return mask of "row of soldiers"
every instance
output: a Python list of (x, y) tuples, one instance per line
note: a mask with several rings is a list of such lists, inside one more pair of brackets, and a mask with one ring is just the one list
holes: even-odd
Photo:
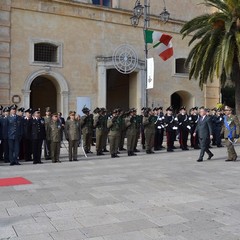
[[(96, 108), (91, 115), (89, 108), (82, 108), (83, 116), (77, 117), (75, 111), (70, 111), (66, 122), (60, 113), (51, 113), (50, 108), (46, 108), (46, 115), (41, 118), (40, 109), (33, 110), (29, 109), (25, 110), (22, 108), (17, 109), (16, 104), (10, 107), (0, 108), (3, 113), (0, 114), (0, 156), (5, 162), (10, 161), (11, 165), (19, 164), (19, 159), (24, 159), (27, 161), (33, 161), (34, 164), (41, 163), (41, 158), (42, 146), (44, 142), (44, 155), (45, 159), (52, 159), (53, 162), (60, 162), (59, 158), (61, 143), (63, 139), (63, 131), (68, 142), (69, 161), (77, 161), (77, 151), (82, 134), (83, 142), (83, 148), (86, 154), (91, 153), (91, 148), (94, 129), (96, 136), (96, 151), (97, 155), (103, 155), (106, 150), (107, 140), (109, 140), (111, 158), (119, 157), (118, 152), (126, 149), (129, 156), (135, 156), (137, 151), (138, 138), (141, 136), (141, 143), (147, 154), (152, 154), (155, 150), (159, 150), (163, 149), (163, 139), (166, 131), (167, 147), (167, 151), (170, 152), (174, 151), (174, 142), (178, 134), (181, 150), (188, 150), (187, 144), (189, 133), (191, 137), (191, 148), (199, 149), (197, 136), (193, 136), (199, 117), (197, 108), (192, 108), (188, 115), (185, 107), (181, 107), (179, 113), (175, 115), (172, 107), (167, 107), (165, 115), (162, 107), (152, 109), (148, 108), (142, 108), (140, 115), (137, 115), (137, 110), (133, 108), (126, 112), (119, 108), (113, 110), (110, 115), (105, 108)], [(216, 146), (221, 147), (221, 139), (220, 134), (223, 121), (222, 113), (219, 109), (212, 113), (212, 120), (214, 128)], [(125, 136), (127, 139), (127, 149), (124, 148), (124, 144)]]

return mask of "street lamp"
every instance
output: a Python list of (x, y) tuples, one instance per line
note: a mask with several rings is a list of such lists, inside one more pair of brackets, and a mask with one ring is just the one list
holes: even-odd
[[(144, 25), (143, 29), (145, 46), (145, 69), (146, 87), (146, 105), (148, 104), (147, 85), (147, 67), (148, 49), (148, 45), (146, 39), (146, 30), (148, 30), (150, 19), (150, 0), (144, 0), (144, 6), (142, 6), (140, 0), (136, 0), (135, 5), (133, 9), (133, 15), (131, 18), (130, 17), (132, 26), (137, 27), (139, 23), (139, 20), (143, 14), (144, 16)], [(159, 16), (160, 20), (164, 22), (165, 23), (169, 20), (170, 16), (170, 14), (166, 9), (166, 5), (165, 0), (163, 0), (164, 6), (163, 11), (161, 12)]]

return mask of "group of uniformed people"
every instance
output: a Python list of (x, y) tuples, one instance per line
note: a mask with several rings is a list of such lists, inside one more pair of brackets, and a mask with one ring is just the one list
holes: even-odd
[[(138, 140), (141, 136), (142, 147), (149, 155), (159, 150), (164, 149), (163, 142), (164, 135), (166, 135), (167, 152), (173, 152), (175, 148), (174, 143), (178, 138), (180, 144), (180, 148), (184, 151), (189, 150), (188, 143), (188, 139), (190, 134), (190, 146), (195, 149), (199, 149), (199, 141), (195, 131), (199, 120), (198, 107), (192, 108), (188, 114), (185, 106), (181, 107), (178, 113), (174, 115), (174, 108), (168, 107), (165, 114), (162, 107), (151, 108), (141, 108), (141, 115), (137, 115), (137, 110), (133, 108), (126, 112), (119, 108), (115, 109), (109, 114), (105, 108), (97, 108), (92, 112), (86, 107), (82, 108), (83, 116), (76, 115), (76, 111), (70, 111), (67, 120), (62, 117), (61, 113), (52, 113), (50, 108), (47, 106), (45, 116), (41, 118), (40, 109), (33, 110), (31, 109), (18, 108), (15, 104), (9, 107), (0, 107), (0, 158), (11, 165), (20, 165), (19, 160), (33, 161), (34, 164), (41, 164), (42, 146), (44, 142), (44, 156), (46, 160), (51, 159), (53, 163), (60, 162), (59, 158), (61, 145), (64, 132), (68, 145), (69, 161), (78, 161), (78, 149), (82, 135), (84, 153), (87, 154), (91, 153), (92, 139), (95, 134), (96, 140), (96, 154), (99, 156), (108, 151), (106, 147), (109, 141), (111, 158), (119, 157), (120, 151), (127, 150), (128, 156), (135, 156), (139, 151), (137, 148)], [(227, 111), (223, 109), (213, 109), (207, 111), (211, 121), (213, 137), (212, 144), (218, 147), (222, 147), (221, 141), (223, 132), (230, 155), (227, 160), (236, 160), (237, 156), (234, 150), (233, 141), (235, 137), (239, 135), (239, 126), (237, 117), (233, 115), (227, 115)], [(127, 140), (127, 149), (124, 148), (125, 137)], [(230, 122), (229, 119), (235, 119)], [(233, 135), (233, 128), (235, 136)]]

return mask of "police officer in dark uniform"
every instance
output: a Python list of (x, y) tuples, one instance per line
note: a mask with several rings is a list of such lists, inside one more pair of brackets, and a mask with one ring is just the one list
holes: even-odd
[(200, 149), (199, 144), (198, 135), (194, 136), (195, 130), (199, 119), (198, 108), (199, 107), (195, 107), (191, 109), (189, 119), (191, 127), (190, 134), (191, 147), (195, 149)]
[(7, 119), (8, 138), (9, 150), (9, 155), (10, 165), (21, 165), (18, 160), (19, 153), (20, 143), (23, 133), (23, 124), (22, 117), (21, 117), (16, 114), (17, 106), (15, 104), (10, 107), (10, 114)]
[(186, 109), (183, 105), (180, 109), (180, 112), (177, 117), (178, 119), (179, 138), (179, 140), (180, 146), (183, 151), (188, 150), (187, 143), (189, 132), (191, 129), (189, 118), (186, 112)]
[(223, 147), (222, 143), (221, 142), (221, 135), (222, 127), (224, 123), (224, 119), (222, 113), (221, 114), (222, 110), (221, 109), (217, 109), (215, 119), (214, 117), (215, 132), (215, 136), (216, 144), (218, 148)]
[(8, 117), (10, 112), (10, 108), (9, 107), (5, 107), (3, 110), (3, 116), (0, 120), (1, 120), (2, 132), (2, 139), (3, 151), (3, 155), (4, 161), (5, 163), (9, 162), (9, 152), (8, 137), (7, 120)]
[(40, 113), (40, 109), (36, 109), (34, 112), (32, 122), (32, 129), (31, 133), (32, 139), (32, 143), (33, 149), (32, 147), (33, 155), (33, 164), (40, 164), (42, 163), (41, 160), (42, 147), (43, 141), (46, 137), (45, 123), (44, 118), (41, 117)]
[[(24, 149), (23, 136), (20, 142), (19, 155), (19, 160), (23, 160), (24, 158)], [(17, 111), (17, 115), (22, 118), (23, 121), (24, 117), (24, 112), (25, 108), (21, 107), (22, 108), (18, 108)]]
[(163, 148), (162, 143), (163, 145), (164, 131), (164, 115), (162, 109), (164, 108), (161, 108), (163, 107), (153, 108), (154, 114), (157, 118), (155, 126), (155, 131), (154, 146), (154, 150), (157, 151), (162, 149)]
[(25, 161), (32, 161), (32, 133), (31, 135), (32, 129), (32, 109), (30, 108), (26, 110), (25, 111), (25, 115), (23, 119), (23, 153)]
[(175, 147), (174, 148), (175, 132), (174, 132), (177, 128), (177, 122), (174, 116), (173, 115), (173, 108), (171, 106), (166, 109), (167, 112), (165, 116), (164, 121), (166, 129), (167, 145), (167, 152), (173, 152)]

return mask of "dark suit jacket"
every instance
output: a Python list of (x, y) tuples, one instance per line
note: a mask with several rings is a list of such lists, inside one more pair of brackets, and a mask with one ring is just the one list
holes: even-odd
[(195, 132), (197, 133), (199, 138), (205, 139), (209, 139), (212, 134), (212, 125), (211, 118), (209, 116), (205, 116), (203, 120), (202, 121), (202, 117), (201, 116), (197, 124)]

